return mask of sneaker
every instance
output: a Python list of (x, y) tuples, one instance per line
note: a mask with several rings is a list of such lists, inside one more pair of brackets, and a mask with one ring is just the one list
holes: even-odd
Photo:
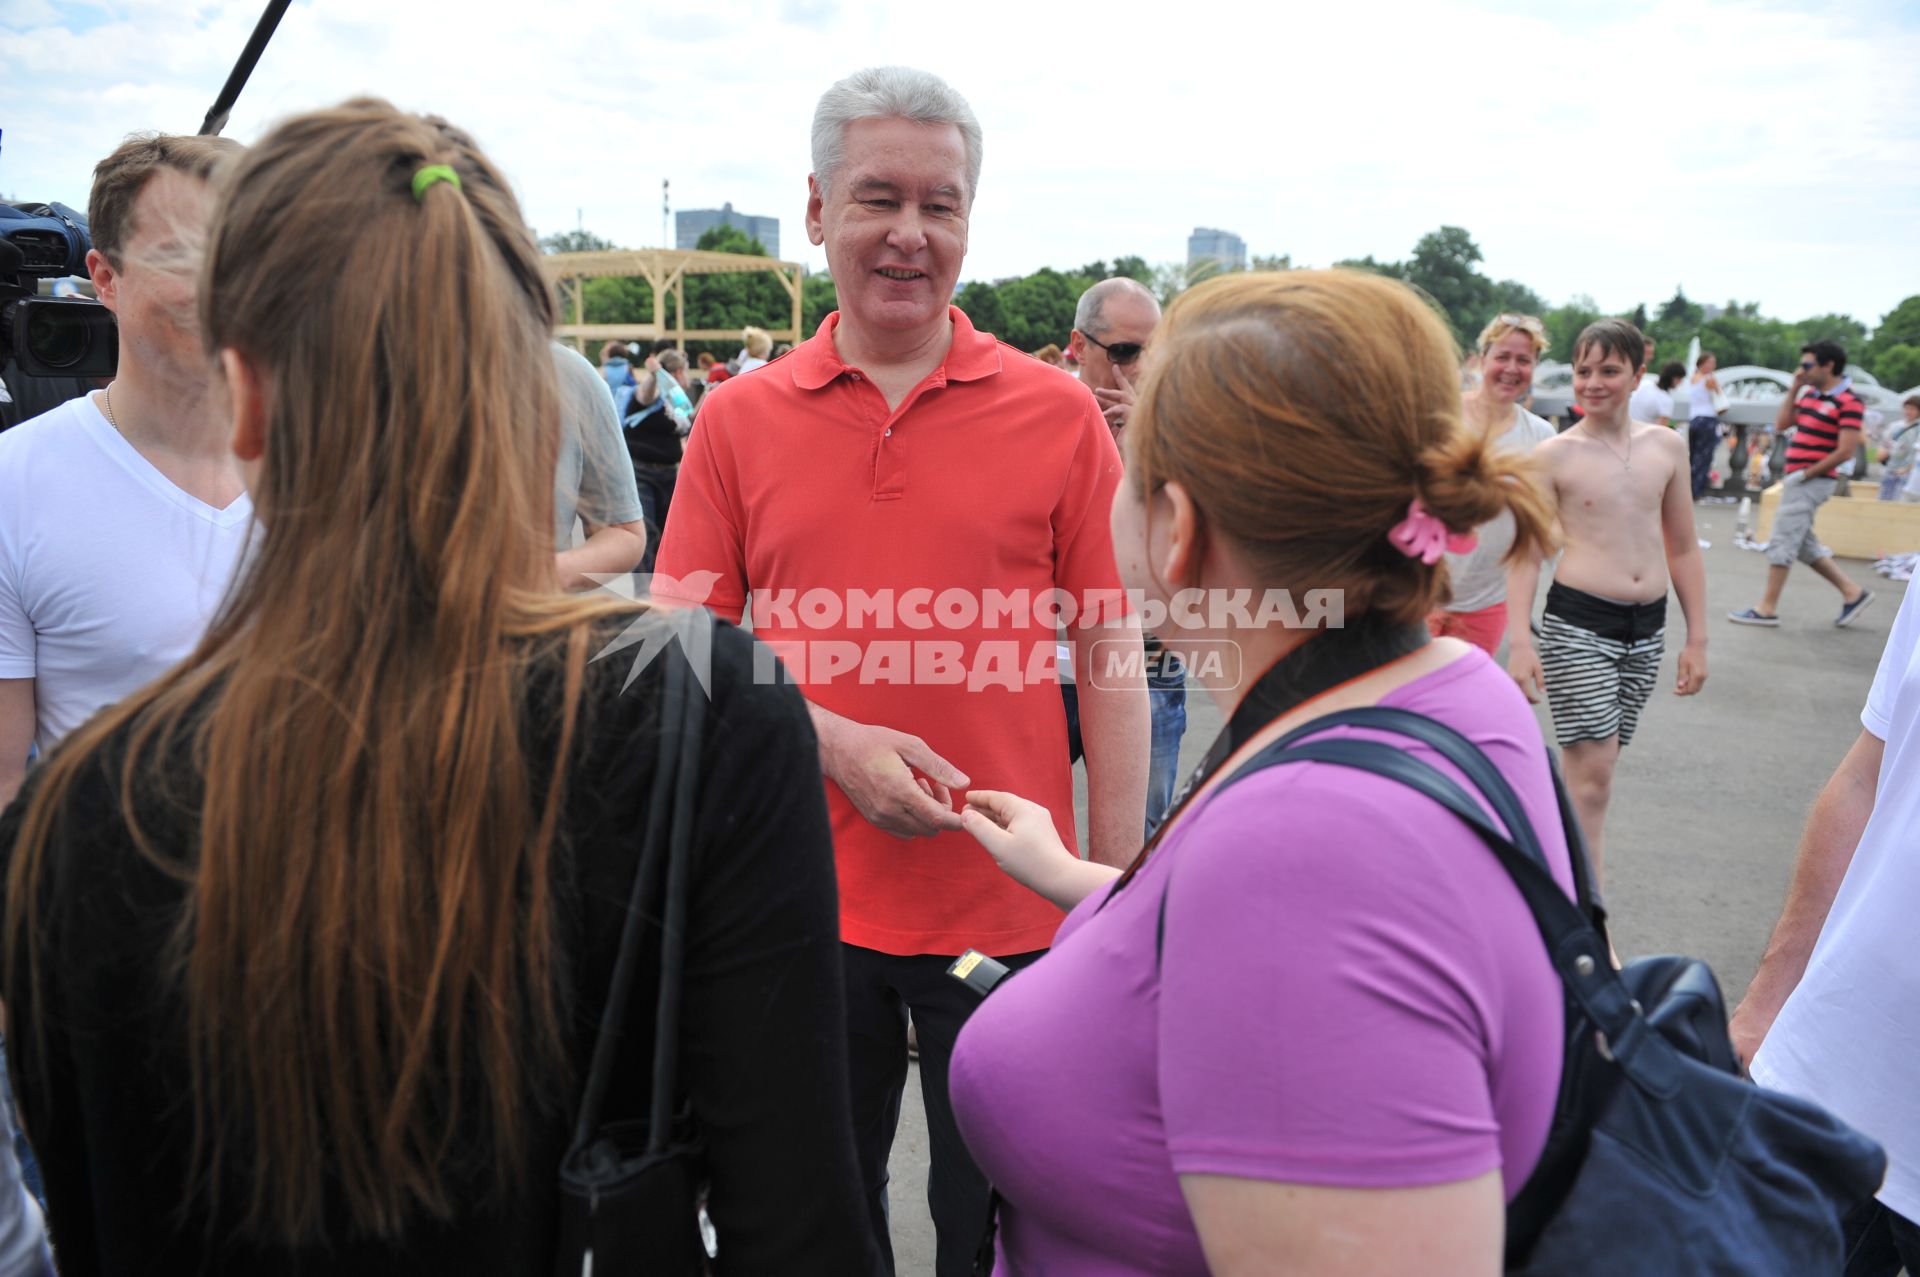
[(1838, 628), (1847, 626), (1875, 600), (1874, 592), (1863, 590), (1860, 596), (1852, 602), (1844, 605), (1834, 623)]
[(1770, 627), (1779, 627), (1780, 619), (1777, 614), (1763, 614), (1752, 608), (1728, 613), (1728, 620), (1739, 624)]

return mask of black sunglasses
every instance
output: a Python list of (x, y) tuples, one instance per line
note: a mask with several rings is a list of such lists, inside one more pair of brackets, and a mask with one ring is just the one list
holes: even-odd
[(1145, 347), (1144, 343), (1125, 342), (1105, 343), (1083, 332), (1082, 335), (1090, 342), (1104, 351), (1111, 362), (1117, 365), (1128, 365), (1134, 363), (1144, 353)]

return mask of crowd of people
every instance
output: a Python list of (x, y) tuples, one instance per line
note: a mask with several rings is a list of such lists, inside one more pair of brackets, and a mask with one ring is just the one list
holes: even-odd
[[(1691, 697), (1707, 682), (1704, 565), (1694, 527), (1701, 429), (1716, 429), (1711, 362), (1690, 378), (1688, 438), (1668, 426), (1686, 369), (1658, 372), (1659, 415), (1637, 411), (1648, 348), (1624, 320), (1593, 323), (1570, 350), (1580, 421), (1560, 431), (1525, 407), (1548, 334), (1536, 316), (1501, 314), (1480, 334), (1470, 388), (1445, 321), (1402, 283), (1346, 270), (1236, 273), (1191, 288), (1166, 309), (1133, 280), (1103, 280), (1080, 300), (1067, 346), (1037, 360), (982, 333), (953, 304), (982, 168), (982, 128), (962, 96), (928, 72), (878, 67), (834, 83), (815, 109), (805, 229), (829, 260), (839, 308), (790, 352), (750, 328), (732, 360), (609, 344), (596, 367), (553, 340), (554, 302), (508, 180), (459, 127), (366, 98), (287, 119), (252, 146), (171, 136), (133, 138), (95, 170), (88, 270), (121, 329), (113, 383), (0, 434), (0, 979), (19, 1156), (0, 1148), (0, 1274), (539, 1273), (567, 1241), (556, 1177), (593, 1075), (613, 1123), (681, 1113), (714, 1273), (893, 1273), (888, 1171), (916, 1040), (939, 1274), (1496, 1273), (1511, 1256), (1506, 1212), (1544, 1158), (1561, 1095), (1567, 997), (1530, 906), (1478, 833), (1394, 779), (1328, 763), (1261, 765), (1300, 732), (1394, 745), (1468, 784), (1437, 746), (1327, 716), (1375, 706), (1442, 724), (1503, 777), (1567, 898), (1600, 862), (1614, 767), (1658, 681), (1671, 591), (1686, 621), (1674, 692)], [(1732, 1034), (1759, 1082), (1821, 1103), (1889, 1148), (1886, 1185), (1831, 1228), (1832, 1271), (1863, 1277), (1920, 1265), (1920, 1116), (1904, 1085), (1920, 1013), (1902, 922), (1919, 889), (1920, 790), (1891, 783), (1920, 747), (1920, 603), (1894, 622), (1857, 742), (1814, 807), (1783, 916)], [(1812, 522), (1862, 435), (1842, 350), (1811, 343), (1777, 427), (1791, 437), (1763, 604), (1731, 619), (1766, 626), (1795, 560), (1840, 586), (1844, 627), (1875, 597), (1837, 571)], [(664, 775), (689, 811), (686, 910), (630, 911), (655, 875)], [(1178, 771), (1189, 687), (1214, 699), (1228, 725), (1190, 777)], [(668, 731), (681, 661), (708, 703), (697, 746)], [(633, 644), (694, 608), (716, 619), (704, 641)], [(653, 573), (649, 599), (590, 588), (633, 570)], [(678, 1051), (675, 1091), (654, 1095), (656, 1043)], [(1568, 801), (1529, 699), (1548, 700)], [(1887, 453), (1911, 470), (1918, 403)], [(1085, 765), (1087, 826), (1075, 828), (1074, 765)]]

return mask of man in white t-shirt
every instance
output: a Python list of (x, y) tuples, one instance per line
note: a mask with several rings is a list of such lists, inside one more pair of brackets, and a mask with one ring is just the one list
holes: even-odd
[(1670, 425), (1674, 407), (1672, 389), (1686, 376), (1684, 364), (1671, 360), (1656, 376), (1650, 374), (1633, 393), (1629, 402), (1629, 415), (1632, 420), (1663, 426)]
[(17, 792), (32, 747), (44, 752), (98, 710), (145, 685), (188, 654), (222, 600), (249, 534), (252, 510), (211, 380), (197, 322), (195, 281), (213, 196), (208, 180), (218, 163), (241, 148), (229, 140), (161, 135), (131, 138), (97, 167), (88, 208), (93, 249), (86, 262), (98, 296), (119, 321), (119, 363), (111, 388), (75, 399), (0, 434), (0, 805)]
[(550, 343), (561, 401), (561, 437), (554, 495), (556, 563), (562, 589), (588, 589), (601, 577), (629, 573), (641, 562), (648, 539), (634, 470), (622, 434), (613, 395), (606, 377), (582, 356), (555, 340)]
[(1920, 787), (1910, 780), (1920, 768), (1920, 587), (1907, 592), (1861, 716), (1863, 731), (1823, 790), (1801, 838), (1791, 887), (1759, 971), (1732, 1019), (1734, 1041), (1758, 1083), (1814, 1100), (1885, 1145), (1891, 1167), (1876, 1200), (1862, 1203), (1849, 1220), (1850, 1277), (1920, 1271), (1920, 1091), (1913, 1082), (1920, 1053), (1920, 960), (1916, 960), (1914, 917), (1920, 906)]

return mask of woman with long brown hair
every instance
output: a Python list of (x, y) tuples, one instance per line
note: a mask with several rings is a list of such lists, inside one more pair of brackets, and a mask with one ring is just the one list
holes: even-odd
[[(637, 605), (558, 592), (549, 538), (560, 410), (547, 345), (554, 304), (507, 182), (462, 132), (364, 99), (283, 122), (225, 174), (200, 282), (201, 320), (259, 521), (253, 550), (220, 615), (185, 664), (76, 732), (39, 768), (3, 822), (7, 1042), (27, 1129), (42, 1157), (61, 1270), (70, 1273), (537, 1273), (554, 1263), (558, 1168), (611, 979), (659, 758), (661, 657), (629, 677), (628, 659), (592, 660), (625, 631), (662, 623)], [(861, 1272), (874, 1266), (850, 1145), (832, 859), (822, 791), (805, 705), (792, 689), (754, 686), (751, 641), (723, 624), (713, 635), (707, 739), (690, 767), (697, 778), (679, 1075), (707, 1143), (708, 1211), (722, 1239), (715, 1272)], [(650, 921), (610, 1095), (608, 1120), (647, 1114), (658, 935)]]
[[(1127, 435), (1128, 466), (1111, 515), (1122, 576), (1162, 635), (1229, 719), (1193, 787), (1128, 874), (1080, 860), (1061, 846), (1045, 810), (1007, 794), (972, 792), (964, 823), (1008, 873), (1071, 911), (1047, 956), (992, 994), (960, 1035), (950, 1079), (956, 1115), (971, 1150), (1001, 1193), (1001, 1274), (1493, 1274), (1501, 1268), (1504, 1209), (1544, 1150), (1560, 1076), (1563, 993), (1531, 912), (1498, 860), (1469, 828), (1417, 792), (1378, 775), (1316, 762), (1237, 772), (1282, 736), (1337, 711), (1376, 706), (1410, 711), (1460, 731), (1506, 776), (1538, 832), (1557, 881), (1571, 893), (1572, 869), (1542, 736), (1526, 700), (1484, 652), (1426, 628), (1447, 584), (1443, 555), (1501, 513), (1512, 517), (1514, 553), (1537, 554), (1548, 536), (1548, 511), (1516, 456), (1462, 425), (1455, 344), (1435, 312), (1400, 283), (1352, 272), (1293, 272), (1229, 276), (1191, 289), (1168, 309)], [(1437, 757), (1424, 743), (1365, 727), (1330, 724), (1321, 736), (1382, 739), (1417, 757)]]

